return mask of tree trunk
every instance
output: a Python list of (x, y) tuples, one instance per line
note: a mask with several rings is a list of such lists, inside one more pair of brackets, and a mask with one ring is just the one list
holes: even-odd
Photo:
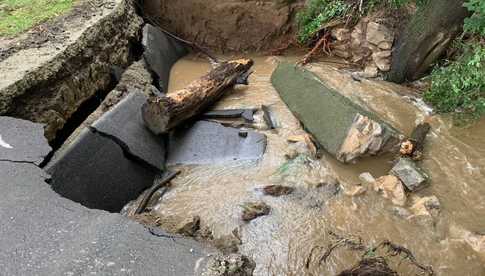
[(404, 30), (400, 35), (396, 43), (396, 47), (393, 53), (391, 70), (388, 75), (388, 80), (398, 83), (415, 80), (421, 77), (428, 71), (430, 67), (443, 53), (455, 37), (461, 32), (464, 20), (470, 13), (467, 9), (463, 7), (464, 0), (435, 0), (428, 2), (427, 6), (423, 8), (415, 14)]
[(198, 114), (202, 112), (221, 97), (227, 89), (237, 84), (244, 84), (249, 74), (249, 71), (253, 64), (252, 59), (240, 59), (222, 63), (200, 79), (193, 82), (186, 88), (162, 97), (153, 97), (149, 98), (142, 108), (142, 114), (146, 125), (153, 133), (157, 134), (166, 133), (174, 127)]

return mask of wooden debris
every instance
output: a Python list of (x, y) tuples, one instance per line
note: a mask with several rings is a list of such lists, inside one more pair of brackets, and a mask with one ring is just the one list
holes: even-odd
[(145, 209), (149, 201), (155, 192), (159, 189), (165, 186), (166, 189), (168, 189), (168, 187), (166, 187), (166, 185), (180, 173), (180, 171), (175, 171), (177, 172), (171, 172), (167, 174), (164, 178), (154, 184), (146, 194), (140, 202), (135, 212), (135, 214), (141, 214)]
[(400, 148), (400, 154), (403, 156), (410, 157), (414, 160), (420, 160), (423, 154), (424, 144), (425, 139), (431, 128), (430, 123), (422, 123), (418, 125), (413, 131), (409, 139), (402, 142)]
[(221, 63), (209, 73), (198, 80), (194, 81), (186, 88), (165, 96), (153, 96), (149, 98), (142, 108), (142, 113), (145, 124), (153, 133), (158, 134), (166, 133), (176, 126), (202, 112), (221, 97), (227, 89), (241, 83), (245, 83), (250, 73), (250, 69), (254, 62), (250, 59), (239, 59)]

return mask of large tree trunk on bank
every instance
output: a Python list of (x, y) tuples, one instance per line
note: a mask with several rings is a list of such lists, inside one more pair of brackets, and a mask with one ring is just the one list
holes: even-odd
[(153, 97), (147, 100), (142, 109), (143, 118), (147, 127), (155, 134), (166, 133), (174, 127), (192, 117), (200, 113), (222, 96), (226, 89), (244, 81), (248, 74), (254, 62), (250, 59), (240, 59), (221, 63), (209, 73), (200, 79), (193, 82), (186, 88), (162, 97)]
[(393, 54), (391, 70), (388, 76), (388, 80), (399, 83), (415, 80), (421, 77), (427, 72), (434, 61), (442, 55), (448, 45), (462, 30), (464, 19), (470, 15), (469, 11), (463, 7), (464, 0), (433, 0), (428, 2), (427, 6), (416, 13), (406, 27), (399, 37), (396, 43), (396, 47)]

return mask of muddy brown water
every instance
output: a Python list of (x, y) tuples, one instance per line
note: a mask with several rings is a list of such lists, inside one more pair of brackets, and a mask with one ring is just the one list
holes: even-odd
[[(336, 250), (325, 264), (318, 261), (324, 250), (315, 250), (307, 268), (306, 264), (311, 251), (316, 245), (326, 248), (331, 240), (328, 231), (359, 236), (370, 245), (387, 239), (411, 249), (420, 262), (432, 265), (437, 275), (485, 275), (485, 257), (472, 249), (470, 233), (485, 231), (485, 149), (483, 145), (485, 132), (485, 119), (468, 128), (454, 127), (449, 118), (438, 116), (427, 116), (403, 97), (388, 91), (406, 92), (406, 88), (384, 82), (354, 81), (338, 72), (335, 63), (318, 63), (310, 66), (331, 86), (344, 91), (347, 96), (366, 103), (381, 116), (403, 132), (409, 134), (416, 122), (427, 119), (432, 125), (422, 166), (432, 178), (431, 185), (417, 194), (421, 196), (435, 195), (440, 199), (442, 211), (435, 221), (403, 218), (397, 215), (391, 203), (369, 189), (363, 196), (351, 197), (335, 189), (336, 177), (344, 189), (359, 182), (358, 175), (367, 170), (377, 177), (386, 174), (391, 166), (391, 156), (367, 158), (354, 165), (343, 165), (326, 154), (319, 160), (311, 158), (304, 144), (288, 144), (287, 137), (304, 133), (299, 123), (281, 100), (269, 81), (277, 59), (272, 57), (254, 57), (255, 63), (249, 86), (234, 88), (214, 108), (236, 108), (257, 107), (263, 104), (271, 106), (281, 126), (276, 131), (260, 130), (268, 136), (268, 148), (259, 162), (238, 162), (220, 165), (177, 166), (183, 173), (173, 181), (173, 188), (152, 208), (155, 214), (176, 221), (194, 215), (200, 216), (202, 226), (210, 229), (214, 237), (228, 237), (237, 229), (242, 241), (240, 252), (253, 258), (257, 264), (255, 275), (332, 275), (354, 264), (361, 254), (342, 249)], [(172, 70), (169, 92), (183, 87), (209, 70), (209, 63), (205, 60), (190, 56), (179, 61)], [(242, 203), (261, 200), (271, 206), (271, 214), (244, 224), (240, 218)], [(281, 197), (264, 196), (259, 188), (269, 184), (282, 184), (297, 188), (293, 194)], [(403, 275), (413, 275), (418, 271), (404, 262), (397, 269)], [(302, 153), (289, 162), (284, 155), (294, 151)], [(299, 57), (286, 57), (291, 62)]]

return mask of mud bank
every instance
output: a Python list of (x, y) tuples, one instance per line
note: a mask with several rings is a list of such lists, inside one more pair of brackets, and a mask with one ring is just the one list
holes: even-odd
[(247, 1), (233, 0), (229, 1), (211, 0), (198, 0), (182, 1), (172, 0), (168, 1), (150, 0), (150, 7), (160, 6), (159, 19), (163, 27), (175, 33), (179, 34), (184, 38), (195, 42), (211, 49), (216, 49), (220, 51), (253, 51), (273, 49), (286, 44), (293, 39), (295, 32), (294, 20), (297, 10), (306, 2), (301, 0), (295, 1)]
[(0, 81), (0, 115), (8, 115), (45, 124), (47, 139), (54, 140), (57, 131), (61, 129), (80, 105), (99, 91), (110, 91), (113, 87), (113, 73), (120, 68), (126, 68), (135, 58), (140, 38), (143, 21), (137, 14), (132, 0), (108, 0), (104, 1), (82, 1), (68, 14), (48, 25), (43, 34), (38, 34), (35, 30), (9, 42), (1, 48), (5, 48), (0, 66), (2, 77)]

